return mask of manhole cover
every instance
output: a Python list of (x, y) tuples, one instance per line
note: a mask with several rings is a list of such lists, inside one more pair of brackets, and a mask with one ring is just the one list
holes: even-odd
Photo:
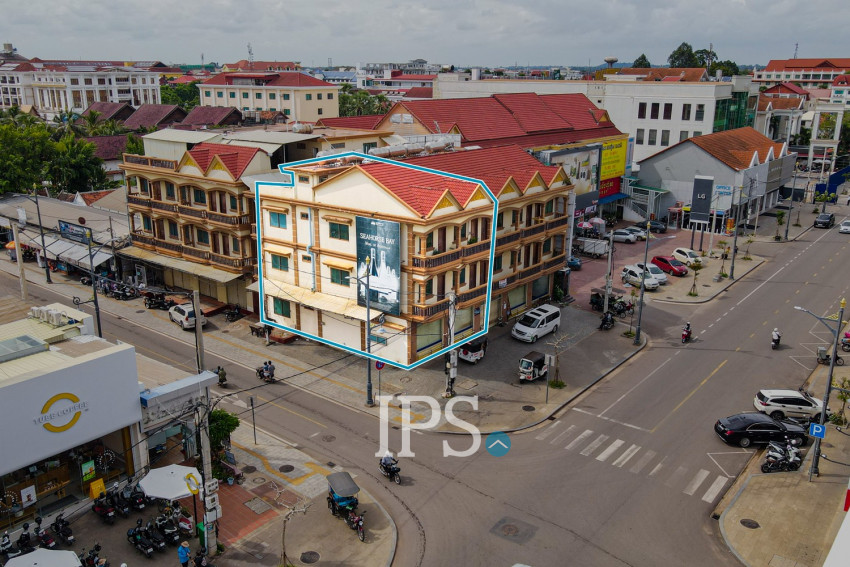
[(312, 564), (317, 562), (320, 558), (319, 553), (314, 551), (308, 551), (302, 553), (300, 557), (301, 562), (307, 564)]
[(526, 543), (532, 539), (537, 531), (537, 527), (517, 519), (509, 517), (503, 517), (490, 529), (490, 533), (496, 536), (516, 544), (522, 544)]
[(254, 482), (254, 483), (259, 485), (265, 483), (266, 481), (267, 480), (263, 477), (256, 477), (251, 480)]
[(281, 465), (278, 470), (283, 473), (287, 473), (292, 471), (294, 470), (294, 466), (290, 465)]
[(335, 441), (335, 436), (331, 435), (323, 435), (321, 439), (326, 442), (331, 442)]
[(515, 525), (511, 524), (505, 524), (501, 526), (502, 534), (506, 536), (515, 536), (519, 533), (519, 529)]
[(740, 520), (741, 525), (742, 525), (747, 528), (752, 529), (756, 529), (760, 527), (760, 525), (757, 521), (750, 519), (746, 519), (746, 518)]
[(530, 412), (535, 411), (536, 408), (533, 406), (529, 405), (526, 405), (522, 406), (523, 411)]
[(242, 472), (246, 474), (250, 474), (255, 472), (258, 470), (252, 465), (248, 465), (243, 468), (242, 467)]

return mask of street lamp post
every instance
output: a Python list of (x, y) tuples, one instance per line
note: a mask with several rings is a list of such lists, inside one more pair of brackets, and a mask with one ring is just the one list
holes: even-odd
[(646, 233), (644, 257), (643, 268), (641, 279), (638, 313), (638, 317), (634, 341), (634, 345), (640, 345), (641, 324), (644, 301), (645, 281), (648, 271), (647, 261), (648, 257), (648, 249), (651, 232), (651, 223), (647, 220), (646, 229)]
[(738, 228), (740, 216), (742, 194), (743, 190), (743, 186), (739, 186), (738, 204), (735, 210), (735, 220), (733, 229), (734, 231), (733, 236), (732, 257), (729, 275), (730, 280), (734, 280), (734, 275), (735, 261), (737, 254), (737, 246)]
[[(831, 325), (832, 319), (818, 316), (806, 309), (800, 306), (795, 306), (794, 309), (805, 312), (814, 317), (830, 330), (833, 335), (833, 349), (830, 361), (828, 376), (821, 410), (820, 423), (825, 425), (827, 408), (832, 386), (833, 376), (839, 341), (839, 334), (843, 324), (843, 319), (846, 303), (846, 299), (841, 300), (835, 329)], [(819, 464), (821, 444), (821, 438), (815, 438), (814, 455), (809, 477), (810, 482), (813, 474), (819, 477)]]
[(786, 224), (785, 233), (784, 237), (787, 242), (788, 239), (789, 229), (791, 221), (791, 214), (793, 210), (794, 194), (796, 189), (797, 171), (795, 166), (794, 176), (792, 184), (792, 192), (790, 198), (790, 206), (788, 214), (788, 218), (786, 220)]
[(36, 188), (34, 192), (35, 196), (35, 201), (39, 226), (42, 248), (42, 252), (44, 259), (44, 265), (46, 281), (47, 284), (52, 284), (49, 267), (47, 259), (47, 252), (45, 244), (44, 231), (42, 223), (38, 198), (38, 189)]
[[(370, 271), (371, 258), (367, 256), (365, 259), (366, 271), (365, 279), (366, 301), (366, 346), (367, 358), (366, 356), (367, 368), (366, 401), (366, 407), (374, 407), (372, 379), (371, 378), (371, 369), (372, 365), (370, 356), (371, 350), (371, 318), (370, 283)], [(362, 284), (362, 278), (356, 277), (357, 282)]]

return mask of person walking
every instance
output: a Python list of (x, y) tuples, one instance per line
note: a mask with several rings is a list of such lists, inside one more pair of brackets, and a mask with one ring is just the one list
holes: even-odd
[(182, 567), (188, 567), (190, 560), (191, 556), (191, 552), (188, 541), (183, 541), (178, 548), (178, 556), (181, 566)]

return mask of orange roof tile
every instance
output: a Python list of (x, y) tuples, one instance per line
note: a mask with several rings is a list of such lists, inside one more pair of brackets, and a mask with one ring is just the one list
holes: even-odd
[(678, 145), (690, 143), (699, 147), (704, 151), (733, 169), (738, 170), (748, 169), (755, 153), (757, 152), (759, 163), (764, 163), (771, 148), (773, 149), (774, 157), (780, 157), (783, 144), (774, 142), (751, 127), (741, 128), (694, 137), (674, 145), (646, 159), (652, 159)]
[(188, 152), (198, 165), (202, 171), (206, 172), (212, 162), (214, 157), (218, 157), (232, 175), (234, 179), (239, 179), (256, 154), (259, 152), (258, 148), (245, 147), (241, 146), (218, 144), (204, 142), (197, 145)]
[(764, 70), (770, 72), (789, 70), (800, 70), (821, 68), (834, 69), (850, 69), (850, 58), (800, 58), (802, 59), (771, 60), (767, 65)]

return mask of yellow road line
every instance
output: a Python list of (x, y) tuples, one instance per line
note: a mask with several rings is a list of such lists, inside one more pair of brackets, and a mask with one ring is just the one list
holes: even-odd
[(692, 390), (677, 406), (650, 431), (650, 433), (654, 433), (662, 423), (678, 411), (702, 386), (725, 365), (728, 360), (727, 358), (717, 366), (706, 378), (701, 381), (699, 385)]
[(263, 464), (267, 472), (276, 476), (288, 483), (296, 486), (301, 484), (309, 478), (317, 474), (325, 476), (332, 471), (312, 462), (305, 462), (304, 465), (306, 468), (311, 469), (311, 472), (292, 478), (276, 470), (270, 463), (267, 458), (262, 455), (235, 442), (231, 441), (232, 445), (252, 455), (260, 460)]

